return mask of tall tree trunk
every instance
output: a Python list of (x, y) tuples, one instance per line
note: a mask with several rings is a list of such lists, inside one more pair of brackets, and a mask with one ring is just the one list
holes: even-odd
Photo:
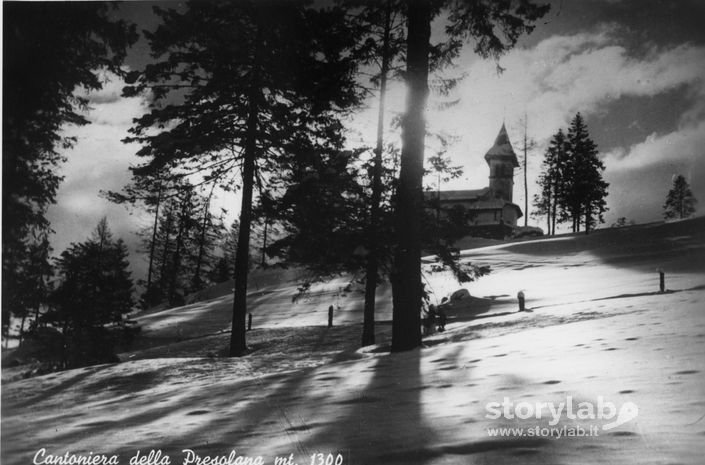
[(18, 339), (18, 345), (22, 345), (22, 344), (24, 337), (24, 328), (26, 320), (27, 314), (23, 313), (19, 330)]
[(555, 235), (556, 221), (557, 212), (558, 196), (557, 191), (558, 187), (557, 185), (557, 181), (554, 177), (552, 189), (552, 195), (551, 214), (550, 212), (551, 220), (551, 225), (549, 229), (551, 235)]
[(183, 246), (183, 236), (186, 228), (187, 216), (187, 211), (190, 201), (190, 194), (187, 193), (186, 197), (182, 201), (181, 211), (176, 241), (176, 248), (173, 256), (172, 271), (170, 279), (168, 299), (170, 304), (177, 303), (175, 298), (179, 272), (181, 265), (181, 254)]
[(425, 127), (424, 110), (428, 94), (429, 47), (431, 13), (429, 0), (408, 0), (407, 72), (406, 77), (408, 93), (406, 107), (402, 125), (402, 144), (401, 167), (396, 200), (395, 223), (396, 247), (392, 273), (393, 301), (392, 350), (397, 351), (412, 349), (421, 345), (420, 316), (423, 290), (421, 278), (421, 222), (423, 207), (423, 191), (422, 187)]
[[(441, 173), (439, 172), (437, 176), (437, 191), (436, 202), (437, 200), (436, 209), (436, 226), (437, 230), (440, 230), (440, 223), (441, 201)], [(440, 244), (440, 234), (437, 233), (437, 244)]]
[(249, 263), (250, 233), (252, 219), (252, 203), (255, 178), (255, 167), (257, 155), (257, 150), (259, 99), (260, 92), (258, 67), (263, 23), (258, 20), (257, 29), (256, 47), (253, 59), (254, 68), (248, 98), (248, 116), (246, 124), (246, 138), (244, 146), (242, 180), (242, 196), (237, 248), (235, 257), (233, 313), (229, 355), (233, 357), (242, 355), (247, 351), (246, 338), (247, 295)]
[(381, 176), (382, 172), (382, 161), (384, 138), (384, 122), (385, 100), (390, 57), (389, 56), (389, 47), (391, 28), (391, 1), (387, 0), (385, 12), (385, 25), (382, 52), (382, 63), (380, 71), (380, 89), (377, 134), (373, 174), (370, 221), (368, 235), (368, 245), (369, 253), (366, 266), (366, 281), (363, 320), (362, 347), (375, 344), (375, 320), (376, 290), (378, 282), (379, 254), (378, 226), (380, 215), (380, 206), (382, 190)]
[(268, 223), (269, 223), (268, 219), (265, 214), (263, 233), (263, 237), (261, 255), (261, 266), (265, 266), (266, 264), (266, 251), (267, 243)]
[(551, 233), (551, 221), (552, 215), (551, 217), (552, 205), (552, 199), (550, 193), (549, 194), (547, 198), (548, 204), (546, 207), (547, 232), (548, 235), (552, 234)]
[(212, 186), (203, 209), (203, 215), (200, 234), (199, 237), (199, 248), (196, 266), (193, 279), (193, 285), (195, 289), (199, 289), (201, 286), (201, 279), (200, 275), (202, 266), (204, 260), (208, 225), (210, 217), (210, 205), (216, 183), (214, 182)]
[(588, 202), (585, 206), (585, 234), (588, 235), (590, 230), (591, 216), (591, 207), (589, 203)]
[(152, 238), (150, 246), (148, 272), (146, 288), (146, 295), (151, 297), (151, 292), (153, 269), (154, 258), (156, 245), (156, 239), (158, 230), (159, 212), (160, 205), (161, 201), (162, 187), (160, 182), (158, 189), (155, 211)]
[(528, 150), (527, 143), (527, 130), (528, 122), (526, 113), (525, 112), (524, 123), (524, 145), (523, 149), (524, 153), (523, 165), (524, 195), (525, 204), (524, 217), (524, 226), (527, 227), (528, 225), (529, 208), (528, 197), (528, 188), (527, 165), (528, 167), (527, 154)]
[(553, 200), (551, 218), (551, 228), (550, 226), (551, 235), (555, 235), (556, 223), (557, 208), (556, 204), (557, 200), (555, 197)]
[(167, 215), (163, 243), (160, 272), (161, 289), (163, 292), (165, 283), (168, 261), (169, 240), (171, 232), (172, 223), (173, 219), (171, 211), (167, 211)]
[(235, 257), (233, 315), (229, 356), (242, 356), (247, 351), (246, 337), (247, 293), (247, 286), (249, 262), (250, 233), (252, 218), (252, 202), (256, 153), (257, 113), (257, 105), (251, 97), (249, 114), (247, 124), (247, 139), (244, 153), (243, 180), (243, 186), (237, 248)]

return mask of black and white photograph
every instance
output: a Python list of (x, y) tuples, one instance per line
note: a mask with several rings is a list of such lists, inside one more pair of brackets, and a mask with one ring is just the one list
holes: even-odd
[(2, 1), (2, 292), (0, 462), (4, 465), (197, 465), (702, 464), (705, 451), (705, 0), (236, 0)]

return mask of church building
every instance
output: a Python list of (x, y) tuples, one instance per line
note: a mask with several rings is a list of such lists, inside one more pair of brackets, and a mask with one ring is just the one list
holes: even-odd
[(506, 128), (503, 124), (495, 141), (484, 157), (489, 167), (489, 186), (482, 189), (442, 191), (427, 194), (437, 196), (442, 214), (447, 215), (454, 209), (463, 212), (472, 236), (496, 238), (500, 239), (511, 235), (517, 224), (517, 220), (523, 215), (520, 207), (512, 202), (514, 182), (514, 169), (519, 167), (518, 161), (507, 134)]

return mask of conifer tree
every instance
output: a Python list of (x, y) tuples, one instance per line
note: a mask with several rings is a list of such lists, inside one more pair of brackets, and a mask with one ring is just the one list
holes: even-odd
[(2, 313), (4, 330), (11, 314), (23, 315), (28, 310), (15, 290), (21, 288), (27, 277), (19, 274), (38, 265), (26, 262), (33, 253), (32, 248), (41, 247), (44, 237), (52, 231), (46, 216), (47, 208), (54, 203), (57, 190), (62, 179), (57, 168), (64, 160), (63, 152), (75, 144), (76, 140), (66, 136), (63, 130), (67, 125), (84, 125), (88, 123), (83, 112), (89, 100), (75, 89), (90, 91), (102, 88), (106, 71), (121, 75), (127, 47), (136, 40), (135, 27), (124, 22), (110, 20), (111, 5), (105, 2), (8, 2), (3, 5), (3, 65), (2, 220)]
[(369, 199), (358, 180), (354, 165), (359, 154), (353, 151), (342, 151), (342, 139), (337, 146), (310, 145), (302, 150), (291, 153), (295, 160), (288, 164), (286, 179), (287, 188), (282, 196), (276, 199), (273, 204), (277, 220), (283, 230), (282, 236), (271, 244), (268, 251), (286, 263), (304, 266), (311, 272), (311, 281), (319, 280), (349, 271), (355, 272), (364, 269), (364, 256), (361, 252), (366, 245), (367, 217), (367, 203)]
[(42, 317), (47, 321), (62, 329), (67, 346), (66, 361), (68, 366), (72, 366), (109, 361), (113, 357), (112, 350), (115, 340), (114, 335), (108, 333), (106, 325), (120, 323), (124, 315), (133, 309), (133, 284), (130, 276), (127, 247), (121, 239), (114, 240), (105, 217), (98, 224), (89, 239), (81, 243), (71, 245), (61, 255), (57, 262), (57, 269), (60, 283), (51, 296), (52, 308)]
[(598, 223), (604, 223), (603, 215), (606, 210), (606, 200), (608, 183), (603, 180), (602, 173), (605, 168), (603, 163), (598, 157), (597, 147), (590, 137), (588, 131), (581, 114), (577, 113), (571, 123), (567, 136), (567, 147), (568, 153), (563, 180), (563, 206), (570, 216), (573, 224), (573, 231), (576, 232), (580, 230), (581, 221), (583, 220), (586, 234)]
[[(356, 34), (357, 41), (351, 52), (359, 64), (359, 84), (368, 93), (377, 92), (378, 109), (376, 142), (372, 151), (373, 157), (369, 162), (361, 161), (363, 168), (359, 175), (364, 191), (361, 195), (365, 196), (368, 211), (367, 218), (349, 218), (352, 222), (361, 220), (365, 223), (366, 239), (358, 247), (364, 249), (364, 270), (357, 270), (357, 260), (350, 261), (341, 256), (343, 262), (349, 265), (355, 264), (354, 268), (341, 267), (354, 274), (364, 272), (365, 292), (363, 319), (362, 346), (375, 343), (375, 305), (376, 289), (380, 279), (389, 273), (391, 257), (389, 253), (390, 247), (392, 205), (390, 199), (392, 190), (396, 184), (387, 174), (395, 169), (385, 166), (385, 158), (389, 158), (390, 144), (385, 144), (385, 104), (387, 84), (390, 79), (399, 78), (403, 75), (403, 61), (406, 44), (405, 3), (400, 0), (371, 1), (367, 0), (347, 0), (342, 3), (348, 10), (348, 17)], [(443, 62), (444, 50), (435, 48), (431, 50), (432, 68)], [(447, 91), (456, 81), (445, 79), (435, 86), (442, 92)], [(314, 257), (308, 256), (315, 261), (306, 265), (312, 271), (321, 271)], [(359, 229), (360, 224), (350, 224), (350, 231)], [(367, 76), (374, 88), (367, 89)]]
[(183, 304), (183, 298), (186, 294), (200, 290), (211, 282), (209, 278), (212, 269), (216, 264), (217, 258), (215, 254), (218, 238), (223, 232), (222, 218), (213, 214), (210, 207), (212, 188), (204, 194), (195, 187), (183, 181), (179, 185), (179, 190), (171, 193), (163, 199), (154, 224), (146, 228), (142, 232), (144, 250), (148, 252), (151, 271), (149, 285), (142, 296), (142, 305), (148, 307), (165, 301), (174, 306)]
[(681, 175), (678, 175), (673, 177), (673, 184), (667, 195), (666, 201), (663, 207), (665, 219), (671, 219), (675, 218), (682, 219), (690, 217), (695, 211), (695, 206), (697, 202), (685, 177)]
[[(352, 63), (345, 53), (352, 41), (340, 9), (305, 9), (303, 2), (207, 2), (191, 1), (184, 12), (156, 9), (163, 22), (148, 38), (158, 62), (147, 66), (143, 72), (134, 74), (135, 85), (125, 92), (132, 96), (150, 88), (155, 99), (150, 112), (138, 120), (128, 140), (144, 144), (138, 155), (148, 159), (140, 171), (147, 173), (168, 166), (187, 174), (201, 173), (228, 189), (242, 186), (237, 254), (234, 266), (235, 284), (230, 356), (243, 355), (247, 349), (245, 336), (247, 307), (246, 298), (255, 178), (263, 171), (276, 171), (278, 160), (291, 146), (305, 140), (316, 128), (328, 126), (337, 113), (358, 101), (352, 77)], [(162, 104), (176, 96), (178, 103)]]
[(420, 315), (423, 292), (421, 278), (421, 231), (420, 226), (424, 213), (422, 185), (423, 171), (425, 122), (424, 112), (428, 91), (428, 79), (432, 48), (430, 44), (431, 32), (431, 22), (442, 10), (448, 13), (446, 31), (449, 40), (439, 48), (444, 49), (443, 60), (449, 62), (456, 56), (465, 40), (474, 41), (474, 51), (482, 56), (498, 58), (502, 53), (514, 46), (521, 34), (531, 32), (534, 22), (548, 12), (549, 6), (539, 6), (527, 0), (518, 3), (486, 1), (468, 2), (448, 2), (444, 4), (430, 0), (407, 0), (407, 20), (406, 80), (408, 92), (407, 104), (402, 121), (402, 142), (401, 167), (395, 205), (395, 257), (392, 271), (393, 299), (392, 350), (408, 350), (419, 346), (421, 342), (420, 327)]
[[(142, 230), (137, 234), (149, 238), (144, 241), (147, 245), (148, 261), (147, 275), (144, 294), (142, 300), (143, 305), (149, 306), (160, 301), (155, 299), (160, 292), (153, 287), (154, 279), (156, 277), (157, 235), (159, 231), (159, 222), (167, 201), (180, 189), (181, 179), (171, 179), (167, 171), (163, 170), (158, 172), (140, 176), (133, 176), (132, 181), (118, 192), (114, 191), (101, 192), (107, 199), (114, 203), (124, 205), (128, 208), (134, 208), (140, 205), (153, 217), (151, 226)], [(134, 171), (134, 167), (129, 168)]]
[(441, 138), (441, 149), (434, 155), (426, 159), (431, 168), (426, 170), (426, 175), (434, 178), (431, 182), (435, 185), (435, 189), (432, 187), (428, 187), (427, 190), (434, 189), (436, 194), (432, 199), (430, 203), (436, 213), (436, 222), (440, 222), (440, 213), (441, 209), (440, 198), (442, 188), (442, 184), (462, 176), (463, 171), (462, 166), (455, 166), (451, 165), (451, 158), (444, 155), (447, 151), (447, 141)]
[(381, 2), (370, 1), (348, 0), (345, 4), (350, 7), (361, 7), (352, 20), (360, 31), (358, 44), (354, 49), (355, 56), (364, 65), (378, 65), (378, 72), (372, 74), (372, 84), (378, 84), (378, 112), (376, 142), (371, 170), (371, 191), (369, 201), (369, 214), (367, 228), (365, 282), (365, 295), (363, 319), (362, 346), (375, 344), (375, 306), (376, 290), (381, 273), (379, 269), (385, 266), (384, 246), (382, 242), (384, 206), (383, 201), (385, 186), (383, 182), (384, 131), (385, 103), (388, 79), (398, 73), (401, 68), (400, 59), (405, 47), (404, 26), (404, 18), (402, 12), (402, 3), (398, 0), (385, 0)]
[(538, 182), (540, 189), (539, 193), (534, 196), (534, 205), (537, 210), (537, 215), (546, 215), (547, 225), (547, 233), (555, 236), (555, 229), (557, 221), (557, 216), (560, 212), (559, 207), (561, 201), (564, 183), (563, 179), (568, 155), (568, 150), (566, 137), (562, 129), (558, 129), (560, 130), (553, 136), (545, 153), (544, 159), (542, 163), (542, 170), (539, 176)]
[(237, 242), (239, 234), (239, 224), (236, 219), (229, 227), (223, 226), (221, 235), (217, 238), (214, 255), (215, 257), (215, 262), (212, 268), (209, 272), (209, 279), (214, 283), (219, 283), (224, 282), (233, 278), (233, 274), (235, 259), (237, 252)]
[(571, 221), (573, 232), (579, 232), (582, 224), (586, 234), (599, 223), (605, 222), (603, 215), (606, 210), (606, 200), (608, 183), (604, 181), (602, 174), (605, 168), (603, 162), (599, 159), (597, 147), (590, 137), (581, 114), (577, 112), (566, 135), (561, 128), (553, 137), (546, 152), (541, 173), (538, 180), (540, 192), (535, 198), (534, 202), (539, 214), (546, 215), (548, 229), (551, 234), (555, 234), (556, 223)]
[[(22, 263), (20, 268), (15, 271), (17, 279), (17, 285), (10, 290), (13, 294), (10, 300), (17, 303), (17, 307), (15, 307), (14, 316), (21, 319), (19, 330), (19, 339), (20, 345), (28, 326), (26, 321), (30, 321), (29, 329), (36, 328), (39, 321), (41, 309), (46, 307), (48, 294), (48, 280), (53, 276), (53, 268), (49, 259), (52, 249), (47, 235), (42, 235), (40, 240), (30, 243), (28, 247), (28, 255)], [(3, 313), (9, 313), (4, 308)]]

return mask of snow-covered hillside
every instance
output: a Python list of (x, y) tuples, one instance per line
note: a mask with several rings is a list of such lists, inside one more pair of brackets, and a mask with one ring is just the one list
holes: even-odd
[[(180, 308), (148, 312), (137, 317), (144, 331), (136, 347), (120, 355), (123, 363), (91, 367), (6, 383), (2, 390), (2, 464), (51, 463), (46, 457), (71, 453), (84, 457), (116, 454), (120, 464), (153, 451), (151, 464), (186, 463), (191, 449), (202, 458), (227, 456), (216, 463), (239, 463), (259, 463), (326, 463), (361, 464), (537, 463), (702, 463), (705, 444), (705, 218), (695, 220), (597, 231), (589, 236), (576, 235), (491, 246), (464, 252), (464, 258), (492, 268), (492, 273), (467, 287), (473, 297), (453, 304), (447, 331), (430, 336), (422, 349), (389, 355), (391, 289), (382, 286), (378, 296), (378, 346), (358, 351), (362, 315), (362, 294), (345, 278), (316, 286), (308, 297), (292, 301), (297, 285), (296, 273), (271, 271), (254, 277), (249, 289), (254, 328), (248, 334), (252, 354), (238, 359), (220, 357), (229, 340), (230, 293)], [(428, 285), (437, 300), (460, 287), (445, 274), (428, 275)], [(516, 293), (525, 292), (528, 312), (517, 312)], [(336, 305), (334, 328), (327, 328), (327, 307)], [(665, 272), (667, 292), (659, 292), (659, 268)], [(560, 437), (585, 430), (597, 436)]]

